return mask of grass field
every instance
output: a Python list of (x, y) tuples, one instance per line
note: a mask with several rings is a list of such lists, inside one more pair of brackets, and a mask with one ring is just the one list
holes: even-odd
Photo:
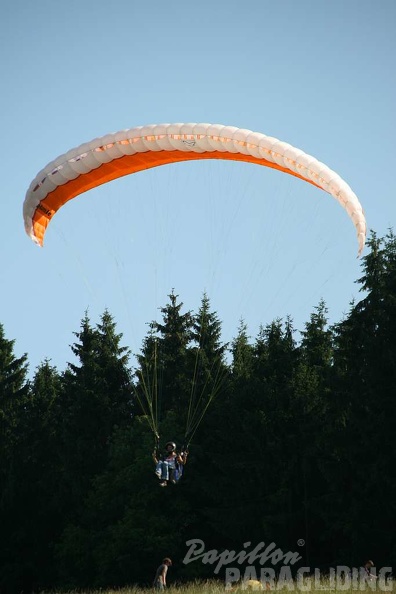
[[(344, 581), (326, 578), (322, 578), (320, 581), (308, 577), (299, 582), (295, 581), (284, 583), (272, 583), (270, 587), (264, 588), (258, 583), (243, 583), (235, 584), (227, 588), (223, 581), (198, 581), (186, 584), (171, 584), (165, 589), (170, 594), (220, 594), (226, 592), (247, 592), (265, 590), (270, 591), (293, 592), (310, 592), (313, 594), (323, 594), (327, 592), (383, 592), (391, 592), (396, 594), (396, 590), (395, 581), (391, 579), (384, 580), (380, 579), (370, 582), (353, 583), (351, 580)], [(70, 592), (67, 594), (142, 594), (153, 593), (153, 588), (142, 588), (133, 586), (121, 589), (93, 590), (85, 593), (81, 592)]]

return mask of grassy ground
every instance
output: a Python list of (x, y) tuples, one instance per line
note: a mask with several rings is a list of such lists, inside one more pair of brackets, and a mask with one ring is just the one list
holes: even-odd
[[(312, 578), (305, 578), (303, 582), (291, 582), (284, 584), (273, 583), (269, 589), (285, 593), (290, 592), (309, 592), (312, 594), (325, 594), (329, 592), (365, 592), (368, 594), (373, 591), (378, 592), (389, 592), (396, 594), (396, 582), (390, 579), (385, 581), (379, 580), (367, 583), (347, 583), (341, 581), (327, 579), (315, 580)], [(198, 582), (199, 581), (187, 584), (170, 584), (166, 589), (167, 594), (220, 594), (228, 591), (237, 593), (256, 591), (260, 590), (259, 584), (239, 584), (226, 588), (224, 582), (218, 581), (210, 581)], [(143, 594), (154, 593), (152, 588), (129, 587), (117, 590), (104, 590), (92, 591), (85, 594)], [(67, 594), (77, 594), (73, 592)]]

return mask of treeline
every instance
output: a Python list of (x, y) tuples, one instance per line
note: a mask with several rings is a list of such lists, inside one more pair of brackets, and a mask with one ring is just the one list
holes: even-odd
[[(47, 359), (36, 370), (32, 379), (28, 381), (28, 357), (15, 357), (13, 340), (9, 340), (0, 326), (0, 587), (3, 594), (53, 589), (90, 588), (150, 583), (159, 561), (165, 556), (173, 558), (172, 578), (179, 580), (213, 576), (214, 565), (200, 561), (183, 564), (189, 539), (202, 539), (207, 550), (251, 550), (261, 542), (301, 554), (299, 565), (322, 568), (337, 564), (357, 566), (369, 557), (378, 565), (392, 566), (396, 553), (396, 449), (395, 444), (396, 388), (396, 239), (391, 231), (384, 239), (371, 234), (358, 283), (365, 297), (351, 306), (343, 321), (329, 327), (325, 302), (318, 303), (297, 342), (292, 319), (276, 320), (262, 328), (253, 341), (242, 322), (231, 345), (222, 344), (220, 320), (204, 294), (198, 313), (188, 312), (174, 292), (162, 310), (162, 321), (152, 323), (132, 370), (129, 349), (123, 345), (111, 312), (105, 311), (95, 326), (85, 315), (72, 347), (76, 362), (59, 372)], [(159, 489), (151, 458), (157, 429), (163, 446), (167, 440), (191, 441), (189, 459), (180, 485)]]

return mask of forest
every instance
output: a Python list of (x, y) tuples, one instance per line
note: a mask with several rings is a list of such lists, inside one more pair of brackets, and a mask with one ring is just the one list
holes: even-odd
[[(105, 310), (97, 323), (84, 314), (71, 347), (75, 362), (58, 371), (47, 357), (30, 376), (28, 356), (15, 357), (15, 342), (0, 323), (0, 592), (6, 594), (25, 592), (150, 585), (160, 560), (169, 556), (173, 559), (172, 579), (182, 582), (215, 577), (213, 563), (185, 562), (189, 541), (201, 540), (207, 549), (241, 551), (246, 544), (275, 543), (279, 549), (298, 553), (300, 560), (294, 565), (325, 569), (336, 565), (359, 566), (370, 557), (378, 567), (392, 566), (396, 555), (396, 442), (396, 236), (390, 230), (384, 238), (372, 232), (361, 261), (360, 300), (346, 305), (348, 311), (340, 322), (329, 325), (325, 299), (318, 303), (302, 330), (294, 328), (292, 316), (265, 324), (252, 340), (242, 320), (231, 344), (222, 343), (221, 314), (211, 309), (210, 296), (203, 294), (199, 312), (188, 311), (174, 290), (161, 310), (162, 322), (152, 322), (138, 354), (131, 353), (111, 312)], [(180, 484), (159, 488), (152, 456), (159, 432), (161, 449), (167, 440), (175, 440), (179, 448), (188, 445), (189, 455)]]

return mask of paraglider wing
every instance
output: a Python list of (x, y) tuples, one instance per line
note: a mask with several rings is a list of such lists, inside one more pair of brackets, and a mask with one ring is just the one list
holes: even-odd
[(107, 135), (73, 149), (48, 164), (31, 183), (26, 195), (23, 207), (23, 213), (26, 232), (38, 245), (42, 246), (46, 229), (53, 215), (68, 201), (84, 192), (122, 176), (165, 164), (198, 159), (224, 159), (250, 162), (276, 169), (295, 176), (324, 190), (333, 196), (347, 212), (356, 227), (360, 255), (364, 246), (366, 234), (366, 223), (362, 207), (357, 197), (347, 183), (337, 174), (321, 162), (286, 143), (263, 134), (228, 126), (205, 124), (163, 124), (134, 128)]

